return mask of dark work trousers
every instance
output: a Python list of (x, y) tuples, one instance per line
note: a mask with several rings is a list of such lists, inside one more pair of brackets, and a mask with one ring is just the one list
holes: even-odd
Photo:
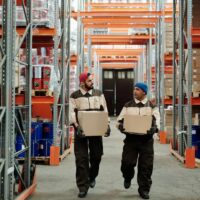
[(95, 179), (97, 176), (99, 171), (99, 167), (103, 153), (103, 148), (102, 137), (100, 136), (93, 136), (95, 137), (75, 138), (74, 147), (75, 156), (76, 164), (76, 182), (78, 187), (80, 191), (87, 191), (89, 187), (89, 181)]
[(148, 140), (137, 140), (135, 137), (132, 141), (128, 138), (127, 137), (124, 141), (124, 145), (123, 149), (122, 158), (121, 169), (124, 179), (128, 181), (131, 181), (134, 176), (135, 171), (134, 168), (137, 164), (138, 170), (137, 179), (140, 191), (144, 191), (149, 192), (151, 187), (152, 181), (151, 177), (153, 169), (154, 151), (154, 146), (153, 148), (154, 141), (152, 138)]

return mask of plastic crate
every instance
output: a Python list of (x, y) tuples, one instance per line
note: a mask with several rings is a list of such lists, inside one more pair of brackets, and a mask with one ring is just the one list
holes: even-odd
[(49, 122), (45, 122), (44, 124), (43, 122), (43, 139), (53, 139), (53, 123)]
[(42, 139), (42, 133), (43, 135), (42, 128), (42, 123), (38, 122), (32, 122), (31, 127), (31, 141), (36, 142)]
[(196, 125), (192, 125), (192, 145), (195, 146), (196, 146), (197, 142), (199, 142), (200, 140), (200, 126)]
[(199, 140), (196, 144), (195, 149), (195, 157), (200, 159), (200, 142)]
[(44, 139), (40, 141), (40, 148), (39, 152), (40, 156), (42, 156), (46, 157), (50, 156), (50, 147), (52, 146), (53, 142), (53, 140), (51, 139)]
[[(15, 146), (16, 152), (17, 152), (25, 148), (25, 147), (22, 137), (19, 135), (16, 136), (16, 141)], [(19, 153), (18, 158), (24, 158), (25, 156), (25, 152), (24, 152), (20, 154)]]

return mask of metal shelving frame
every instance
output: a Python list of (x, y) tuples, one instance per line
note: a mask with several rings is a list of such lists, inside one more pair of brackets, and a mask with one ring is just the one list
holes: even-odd
[(14, 65), (14, 61), (15, 45), (11, 46), (10, 43), (15, 44), (15, 18), (12, 16), (15, 12), (15, 1), (2, 1), (3, 5), (2, 30), (3, 28), (2, 39), (0, 49), (2, 59), (1, 60), (1, 102), (1, 116), (0, 143), (1, 141), (0, 150), (0, 176), (1, 180), (0, 185), (0, 199), (4, 200), (13, 199), (14, 197), (13, 189), (14, 181), (14, 132), (14, 119), (15, 105), (14, 77), (14, 72), (15, 68)]
[[(32, 80), (31, 82), (32, 74), (32, 2), (30, 1), (22, 2), (22, 4), (26, 21), (26, 28), (24, 33), (16, 47), (16, 19), (15, 15), (16, 9), (16, 2), (14, 1), (3, 1), (3, 19), (2, 24), (3, 32), (1, 50), (1, 54), (2, 58), (1, 63), (2, 69), (1, 74), (2, 78), (1, 93), (1, 106), (2, 110), (1, 115), (1, 131), (0, 135), (2, 144), (0, 153), (1, 161), (0, 173), (1, 179), (0, 188), (0, 200), (11, 200), (17, 198), (23, 190), (28, 189), (32, 183), (31, 182), (31, 117), (31, 98)], [(17, 63), (25, 66), (25, 71), (26, 85), (24, 89), (25, 96), (25, 105), (19, 106), (15, 106), (15, 72)], [(17, 136), (16, 129), (17, 129), (23, 140), (24, 145), (24, 149), (16, 153), (15, 146), (15, 141)], [(26, 55), (26, 60), (24, 63), (18, 59), (18, 54), (23, 43), (25, 45)], [(18, 166), (16, 158), (20, 153), (25, 153), (23, 169)], [(18, 177), (21, 187), (20, 191), (16, 194), (15, 187), (16, 177)]]
[[(161, 118), (160, 123), (160, 131), (164, 132), (164, 69), (165, 65), (164, 56), (164, 48), (165, 30), (165, 26), (164, 22), (165, 16), (164, 14), (160, 16), (159, 21), (157, 24), (156, 33), (156, 48), (155, 46), (156, 61), (155, 65), (156, 81), (155, 86), (156, 84), (156, 99), (157, 105), (160, 111)], [(156, 3), (156, 7), (157, 11), (159, 11), (164, 12), (165, 2), (161, 0), (157, 0)]]
[[(152, 33), (152, 28), (149, 28), (148, 30), (150, 37), (150, 38), (147, 44), (146, 49), (147, 62), (146, 69), (146, 76), (147, 84), (149, 88), (149, 91), (150, 91), (152, 90), (152, 37), (151, 39)], [(148, 0), (149, 4), (150, 2), (149, 7), (149, 11), (152, 11), (152, 0)], [(151, 99), (152, 95), (152, 93), (151, 92), (148, 93), (149, 98)]]
[[(178, 132), (176, 135), (176, 100), (175, 102), (176, 94), (176, 74), (174, 74), (174, 95), (173, 104), (174, 108), (173, 127), (173, 137), (174, 135), (173, 142), (174, 142), (173, 147), (175, 150), (176, 138), (178, 134), (178, 152), (181, 156), (185, 157), (185, 150), (192, 148), (192, 105), (191, 101), (192, 93), (192, 0), (179, 1), (179, 14), (178, 18), (179, 22), (179, 39), (180, 40), (176, 41), (176, 19), (177, 17), (176, 12), (176, 8), (177, 0), (173, 0), (174, 12), (173, 16), (174, 24), (173, 22), (174, 34), (174, 51), (173, 55), (174, 73), (176, 73), (176, 67), (179, 75), (178, 104), (178, 111), (179, 127)], [(177, 43), (178, 41), (179, 47), (178, 45), (179, 53), (179, 64), (177, 68), (176, 57)], [(186, 55), (185, 48), (185, 41), (187, 46), (187, 53)], [(185, 97), (187, 99), (187, 103), (183, 102)], [(186, 23), (186, 31), (184, 31), (184, 26)], [(188, 64), (188, 70), (186, 74), (186, 67)], [(185, 130), (185, 125), (187, 126), (187, 130)], [(187, 16), (185, 19), (185, 14)], [(187, 157), (187, 150), (186, 155)]]
[[(69, 148), (69, 88), (70, 66), (70, 26), (71, 8), (70, 1), (61, 0), (61, 7), (59, 10), (59, 1), (57, 0), (55, 2), (55, 22), (56, 34), (54, 38), (54, 65), (57, 76), (61, 79), (59, 81), (60, 86), (60, 90), (57, 88), (54, 89), (54, 94), (53, 117), (53, 134), (54, 132), (53, 145), (60, 147), (60, 154), (64, 154), (65, 148)], [(58, 32), (59, 28), (59, 23), (58, 19), (60, 19), (61, 27), (61, 33)], [(65, 138), (67, 138), (67, 144), (65, 144)], [(58, 138), (60, 134), (60, 143)], [(60, 55), (59, 53), (60, 50)]]
[(80, 12), (85, 10), (85, 0), (78, 0), (78, 9), (77, 13), (78, 11), (77, 24), (77, 75), (78, 75), (84, 71), (85, 58), (84, 55), (84, 29), (81, 16), (80, 17)]

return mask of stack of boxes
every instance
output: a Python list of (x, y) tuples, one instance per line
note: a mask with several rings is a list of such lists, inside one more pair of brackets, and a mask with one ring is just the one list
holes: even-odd
[(70, 83), (69, 87), (70, 91), (69, 90), (70, 94), (75, 91), (78, 87), (77, 80), (77, 67), (75, 66), (71, 66), (70, 69), (70, 78), (69, 85)]
[(39, 90), (43, 89), (44, 90), (48, 90), (49, 88), (50, 79), (51, 73), (51, 68), (54, 66), (44, 65), (37, 65), (36, 67), (36, 64), (33, 68), (33, 78), (32, 83), (33, 83), (32, 85), (34, 90)]
[(193, 15), (192, 22), (192, 26), (195, 27), (199, 28), (200, 26), (200, 19), (199, 21), (200, 17), (200, 12), (199, 11), (200, 7), (199, 4), (199, 0), (194, 0), (192, 1), (193, 5), (193, 10), (192, 11)]
[[(167, 141), (169, 142), (172, 137), (173, 139), (173, 111), (172, 107), (167, 108), (169, 109), (165, 109), (164, 119), (165, 123), (165, 130), (167, 134)], [(176, 123), (177, 125), (177, 121), (178, 121), (176, 118)]]
[(199, 97), (200, 89), (200, 49), (193, 49), (193, 67), (192, 65), (193, 69), (193, 83), (192, 88), (193, 96), (195, 97)]
[[(54, 28), (54, 13), (55, 11), (54, 0), (34, 0), (32, 1), (33, 5), (33, 11), (32, 9), (33, 20), (33, 24), (45, 26), (50, 28)], [(23, 6), (17, 5), (16, 10), (16, 22), (18, 26), (26, 26), (26, 20), (23, 8)], [(2, 6), (0, 6), (0, 22), (2, 22)]]
[(168, 53), (172, 53), (173, 51), (173, 24), (171, 23), (166, 23), (165, 26), (166, 24), (165, 29), (165, 52)]
[[(173, 94), (173, 74), (165, 74), (164, 77), (164, 86), (165, 94), (165, 98), (172, 98)], [(178, 88), (178, 78), (176, 81), (176, 88)], [(178, 95), (178, 94), (179, 93), (175, 94)], [(176, 90), (177, 92), (177, 89)]]

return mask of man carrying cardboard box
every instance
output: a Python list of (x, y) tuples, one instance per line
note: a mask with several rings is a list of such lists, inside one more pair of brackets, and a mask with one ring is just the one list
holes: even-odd
[[(126, 135), (124, 142), (124, 144), (122, 156), (121, 169), (124, 179), (124, 186), (127, 190), (131, 185), (131, 181), (135, 174), (134, 168), (138, 161), (138, 170), (137, 179), (139, 187), (138, 190), (140, 196), (144, 199), (149, 199), (149, 193), (152, 182), (151, 177), (153, 169), (154, 151), (153, 145), (154, 143), (153, 135), (158, 132), (158, 130), (160, 127), (160, 116), (159, 111), (147, 98), (148, 86), (144, 83), (140, 82), (135, 84), (134, 91), (134, 99), (125, 104), (120, 114), (117, 119), (118, 123), (117, 125), (119, 130)], [(149, 116), (151, 121), (149, 125)], [(132, 121), (129, 120), (132, 119)]]
[[(103, 153), (103, 149), (102, 136), (100, 135), (109, 136), (110, 134), (110, 128), (108, 120), (106, 102), (104, 96), (100, 90), (93, 89), (93, 79), (90, 73), (82, 73), (79, 77), (80, 85), (80, 89), (71, 94), (70, 101), (70, 123), (74, 126), (75, 130), (74, 150), (75, 154), (76, 162), (76, 182), (79, 189), (78, 198), (84, 198), (87, 194), (89, 187), (94, 188), (96, 183), (95, 179), (96, 179), (99, 171), (99, 167)], [(105, 128), (99, 126), (100, 122)], [(97, 131), (95, 133), (91, 131)], [(89, 148), (89, 153), (87, 152)]]

